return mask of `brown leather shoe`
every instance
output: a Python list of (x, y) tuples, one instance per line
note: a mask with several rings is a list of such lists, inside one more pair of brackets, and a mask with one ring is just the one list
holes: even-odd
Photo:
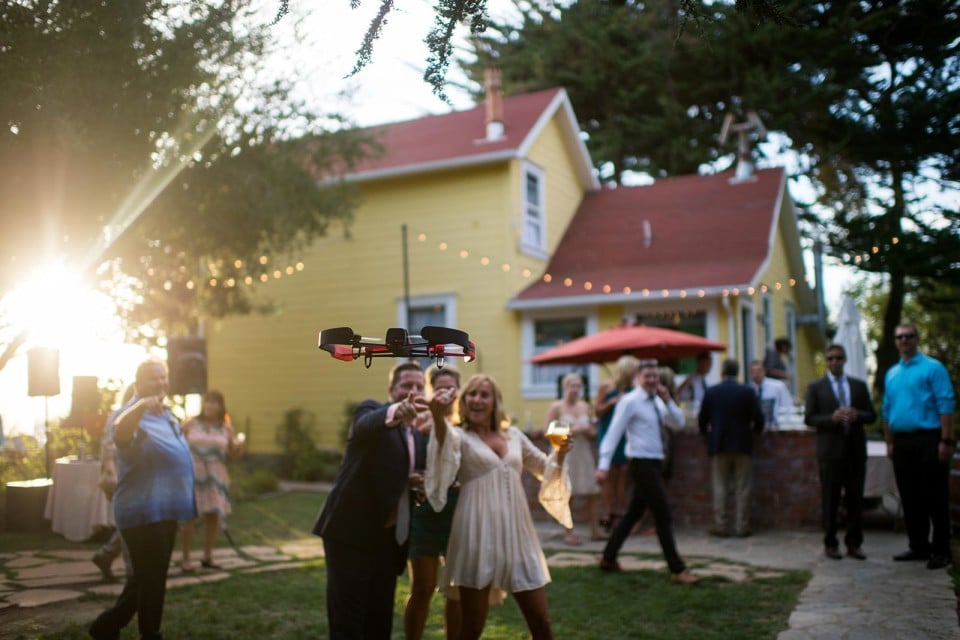
[(867, 557), (861, 549), (860, 547), (848, 547), (846, 556), (861, 560), (866, 560)]
[(617, 560), (609, 560), (602, 558), (601, 559), (598, 566), (601, 571), (612, 573), (619, 573), (623, 571), (622, 568)]
[(689, 570), (685, 570), (681, 572), (671, 574), (670, 579), (671, 583), (686, 585), (692, 585), (699, 582), (700, 578), (694, 575)]
[(842, 556), (837, 547), (825, 547), (824, 551), (824, 555), (829, 558), (837, 560), (841, 560)]

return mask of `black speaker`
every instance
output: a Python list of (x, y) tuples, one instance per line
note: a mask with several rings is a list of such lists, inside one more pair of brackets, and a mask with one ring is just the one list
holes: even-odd
[(60, 394), (59, 365), (59, 349), (52, 347), (34, 347), (27, 351), (28, 363), (28, 396), (55, 396)]
[(98, 387), (98, 378), (95, 376), (73, 376), (73, 382), (71, 415), (82, 415), (92, 413), (96, 413), (100, 407), (101, 399)]
[(205, 338), (190, 336), (169, 337), (167, 347), (167, 360), (169, 372), (169, 393), (176, 395), (184, 395), (194, 393), (205, 393), (207, 386), (207, 367)]

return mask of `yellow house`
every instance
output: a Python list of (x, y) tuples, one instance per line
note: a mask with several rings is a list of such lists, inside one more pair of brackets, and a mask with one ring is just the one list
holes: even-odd
[[(300, 407), (316, 414), (318, 445), (337, 447), (347, 405), (370, 397), (386, 399), (389, 359), (376, 359), (368, 370), (361, 362), (343, 363), (317, 349), (318, 332), (325, 328), (348, 326), (364, 336), (382, 337), (388, 327), (410, 327), (412, 333), (431, 323), (465, 330), (478, 347), (476, 363), (454, 363), (466, 374), (482, 371), (494, 375), (503, 387), (506, 408), (521, 426), (539, 427), (548, 402), (556, 395), (556, 369), (534, 367), (526, 362), (532, 355), (559, 342), (615, 324), (626, 314), (681, 327), (733, 345), (731, 353), (749, 359), (780, 334), (792, 337), (795, 346), (793, 366), (800, 383), (813, 377), (814, 334), (798, 321), (814, 312), (815, 302), (805, 282), (793, 210), (782, 170), (761, 171), (735, 188), (727, 176), (675, 178), (647, 187), (600, 189), (565, 90), (554, 89), (502, 99), (492, 86), (485, 103), (469, 110), (387, 125), (374, 130), (386, 152), (363, 163), (350, 177), (363, 197), (349, 229), (332, 229), (292, 264), (280, 263), (260, 290), (277, 312), (209, 322), (206, 327), (210, 386), (223, 390), (235, 425), (248, 433), (251, 453), (277, 453), (276, 431), (286, 411)], [(753, 266), (717, 280), (720, 264), (704, 265), (696, 258), (701, 245), (713, 246), (721, 235), (694, 233), (677, 211), (700, 209), (702, 201), (658, 213), (655, 193), (677, 180), (688, 186), (670, 192), (682, 200), (693, 184), (709, 183), (744, 195), (755, 182), (763, 187), (755, 198), (739, 201), (733, 196), (718, 225), (734, 230), (745, 224), (750, 211), (750, 235), (762, 235), (764, 242), (728, 246), (730, 259)], [(660, 265), (641, 280), (598, 240), (606, 238), (638, 258), (656, 251)], [(602, 251), (595, 263), (611, 258), (609, 279), (588, 275), (582, 247)], [(594, 388), (602, 371), (591, 366), (590, 379)], [(653, 241), (643, 248), (648, 227)]]

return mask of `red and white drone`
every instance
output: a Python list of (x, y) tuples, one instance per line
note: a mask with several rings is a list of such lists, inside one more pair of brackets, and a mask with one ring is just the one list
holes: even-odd
[(446, 357), (463, 357), (465, 362), (472, 362), (476, 356), (476, 348), (466, 332), (451, 328), (435, 326), (424, 326), (418, 335), (410, 335), (405, 328), (389, 328), (384, 339), (364, 337), (357, 334), (349, 327), (339, 327), (320, 331), (318, 347), (328, 352), (336, 359), (349, 362), (362, 358), (367, 369), (371, 366), (373, 357), (399, 357), (414, 358), (425, 357), (433, 359), (438, 367), (443, 367)]

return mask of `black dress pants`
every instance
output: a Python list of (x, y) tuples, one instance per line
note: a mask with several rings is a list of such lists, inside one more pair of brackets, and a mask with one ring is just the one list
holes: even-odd
[(114, 605), (98, 616), (89, 629), (90, 636), (98, 640), (117, 640), (122, 630), (136, 613), (140, 637), (145, 640), (162, 640), (161, 623), (165, 597), (167, 575), (178, 527), (177, 521), (164, 521), (120, 530), (128, 550), (134, 574), (128, 576), (123, 590)]
[(821, 484), (822, 524), (824, 531), (824, 547), (838, 548), (837, 523), (842, 491), (846, 511), (846, 530), (844, 541), (847, 548), (859, 548), (863, 541), (863, 496), (866, 467), (865, 454), (861, 449), (836, 459), (819, 459), (818, 464)]
[(336, 540), (323, 539), (327, 573), (327, 587), (326, 600), (330, 640), (387, 640), (391, 637), (398, 566), (405, 566), (399, 556), (408, 548), (399, 546), (395, 539), (394, 527), (387, 527), (378, 532), (379, 540), (374, 548), (356, 546)]
[(672, 518), (662, 479), (662, 461), (658, 459), (644, 459), (630, 458), (629, 463), (629, 472), (634, 486), (632, 496), (627, 511), (612, 532), (603, 552), (603, 558), (608, 561), (615, 560), (619, 551), (634, 525), (640, 520), (648, 505), (654, 517), (657, 537), (671, 573), (679, 573), (685, 570), (685, 564), (677, 552), (672, 527)]
[[(894, 432), (893, 466), (904, 514), (910, 549), (919, 555), (935, 554), (950, 558), (949, 483), (949, 462), (939, 462), (938, 455), (940, 429), (926, 429), (904, 433)], [(932, 526), (932, 541), (929, 535)]]

